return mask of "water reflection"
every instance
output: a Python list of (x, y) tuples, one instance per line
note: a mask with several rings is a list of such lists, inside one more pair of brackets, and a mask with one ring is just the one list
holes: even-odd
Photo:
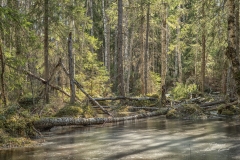
[(48, 160), (71, 159), (81, 159), (85, 160), (92, 159), (107, 159), (111, 160), (116, 159), (121, 159), (125, 160), (132, 159), (153, 159), (176, 160), (188, 160), (192, 159), (197, 160), (223, 160), (240, 159), (240, 140), (239, 136), (240, 130), (240, 122), (236, 121), (218, 120), (180, 121), (176, 120), (166, 120), (165, 117), (158, 117), (149, 119), (124, 122), (116, 124), (107, 124), (103, 127), (100, 126), (69, 129), (55, 130), (49, 133), (45, 133), (47, 142), (43, 146), (34, 148), (14, 149), (6, 151), (1, 151), (0, 158), (2, 160), (24, 160), (29, 159), (40, 160), (44, 159)]

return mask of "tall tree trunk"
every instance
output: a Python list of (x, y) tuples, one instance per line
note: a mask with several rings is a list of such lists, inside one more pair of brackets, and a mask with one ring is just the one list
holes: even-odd
[(144, 86), (145, 86), (144, 90), (144, 94), (145, 96), (148, 92), (148, 65), (149, 49), (149, 29), (150, 13), (150, 4), (148, 1), (147, 10), (147, 21), (146, 36), (146, 44), (145, 49), (144, 64), (144, 82), (145, 82)]
[(177, 53), (178, 59), (177, 57), (178, 63), (178, 82), (182, 83), (182, 55), (180, 45), (181, 47), (180, 34), (181, 17), (178, 18), (177, 34)]
[(140, 71), (141, 87), (141, 94), (144, 94), (145, 93), (144, 88), (145, 88), (144, 77), (145, 77), (144, 74), (144, 13), (143, 4), (144, 6), (143, 0), (141, 0), (141, 13), (140, 26), (140, 30), (139, 35), (140, 33), (139, 37), (140, 35), (140, 56), (139, 67)]
[[(48, 55), (49, 46), (48, 37), (49, 31), (48, 33), (49, 27), (49, 19), (48, 21), (49, 12), (48, 14), (49, 9), (49, 5), (48, 0), (44, 0), (44, 70), (45, 68), (44, 78), (47, 80), (49, 76), (49, 63), (48, 59), (49, 53)], [(47, 84), (45, 86), (45, 102), (48, 103), (49, 103), (49, 88)]]
[(226, 55), (230, 61), (231, 65), (232, 65), (233, 77), (235, 79), (236, 85), (236, 92), (238, 95), (238, 99), (240, 96), (240, 68), (239, 55), (236, 51), (236, 34), (235, 17), (235, 4), (234, 0), (229, 0), (227, 1), (228, 17), (228, 45), (225, 55), (226, 53)]
[[(16, 51), (16, 55), (20, 55), (21, 53), (21, 47), (20, 32), (20, 24), (16, 24), (15, 27), (15, 43)], [(15, 0), (14, 3), (14, 9), (19, 10), (19, 1)]]
[(123, 22), (122, 24), (123, 18), (123, 7), (122, 0), (118, 0), (118, 75), (119, 79), (118, 77), (119, 83), (118, 82), (119, 87), (118, 85), (119, 92), (121, 96), (125, 96), (124, 83), (123, 66), (123, 54), (122, 50), (123, 46), (122, 26)]
[(71, 95), (70, 99), (70, 103), (73, 104), (75, 101), (76, 96), (75, 93), (74, 77), (74, 60), (72, 52), (72, 34), (70, 31), (68, 39), (68, 48), (69, 64), (69, 71), (70, 85), (70, 89), (71, 91), (70, 95)]
[[(201, 92), (204, 92), (205, 79), (205, 75), (206, 59), (205, 53), (206, 49), (206, 34), (205, 23), (206, 22), (202, 22), (202, 51), (201, 66)], [(203, 21), (204, 21), (205, 15), (205, 1), (203, 0), (202, 3), (202, 13)]]
[(4, 106), (8, 105), (7, 104), (5, 89), (5, 83), (4, 78), (5, 66), (4, 57), (1, 45), (1, 42), (0, 45), (0, 54), (1, 68), (0, 83), (1, 81), (1, 90), (0, 95)]
[[(125, 32), (124, 37), (124, 77), (125, 89), (125, 93), (128, 94), (129, 92), (129, 84), (131, 68), (130, 69), (132, 59), (131, 56), (130, 51), (130, 47), (131, 43), (130, 45), (131, 35), (130, 37), (131, 33), (130, 34), (131, 30), (131, 25), (129, 28), (129, 12), (126, 11), (124, 14), (124, 17), (123, 21), (124, 25), (122, 26), (126, 26), (124, 28), (124, 34)], [(130, 5), (129, 1), (126, 1), (125, 7), (131, 8), (130, 7)]]
[(108, 17), (105, 10), (106, 10), (106, 7), (105, 0), (102, 0), (102, 10), (103, 16), (104, 32), (104, 64), (108, 71), (110, 71), (110, 29)]
[(166, 83), (167, 67), (167, 35), (166, 37), (167, 32), (167, 28), (166, 17), (167, 16), (166, 9), (167, 4), (165, 3), (162, 4), (163, 9), (162, 18), (162, 27), (161, 44), (161, 75), (161, 89), (160, 87), (161, 93), (161, 105), (164, 106), (166, 105), (166, 96), (165, 98), (166, 90)]
[(118, 82), (119, 84), (118, 75), (118, 30), (116, 25), (115, 30), (115, 36), (114, 40), (115, 38), (114, 42), (115, 40), (114, 46), (114, 50), (113, 63), (114, 69), (113, 76), (112, 80), (113, 78), (113, 91), (116, 92), (117, 92), (118, 88)]

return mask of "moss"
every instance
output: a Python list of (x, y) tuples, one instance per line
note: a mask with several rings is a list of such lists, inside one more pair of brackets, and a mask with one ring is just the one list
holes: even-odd
[(166, 115), (166, 118), (173, 119), (179, 118), (178, 112), (174, 109), (172, 109), (168, 111)]
[(224, 115), (234, 115), (235, 113), (233, 111), (229, 110), (223, 110), (221, 114)]
[(189, 115), (192, 114), (198, 110), (199, 108), (197, 105), (193, 104), (188, 104), (184, 105), (181, 111), (181, 112)]
[(66, 106), (60, 109), (55, 115), (55, 117), (78, 117), (82, 115), (83, 113), (83, 109), (76, 105), (70, 105)]
[(155, 93), (151, 94), (148, 94), (145, 96), (150, 97), (158, 99), (160, 97), (159, 94)]

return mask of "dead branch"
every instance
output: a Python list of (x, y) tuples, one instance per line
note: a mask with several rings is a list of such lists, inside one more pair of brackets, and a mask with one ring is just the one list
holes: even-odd
[(121, 96), (117, 97), (111, 97), (97, 98), (92, 98), (97, 101), (113, 100), (119, 100), (123, 99), (130, 100), (138, 100), (136, 101), (145, 100), (159, 100), (157, 98), (149, 97), (124, 97)]
[[(95, 98), (93, 98), (84, 90), (82, 85), (77, 81), (75, 80), (77, 79), (74, 79), (74, 83), (77, 87), (78, 88), (92, 101), (105, 113), (113, 117), (113, 115), (106, 110), (95, 100), (93, 99)], [(62, 62), (61, 65), (65, 73), (68, 77), (70, 76), (69, 73), (66, 68), (63, 64)]]
[[(44, 84), (46, 84), (53, 88), (54, 89), (59, 91), (65, 95), (69, 97), (70, 97), (70, 95), (59, 87), (60, 86), (55, 86), (49, 83), (46, 82), (49, 82), (44, 79), (35, 75), (29, 71), (28, 71), (24, 69), (16, 69), (16, 68), (9, 65), (8, 66), (16, 70), (18, 70), (24, 73), (24, 74), (28, 74), (27, 75), (32, 77), (40, 81)], [(80, 103), (80, 100), (77, 96), (76, 98), (78, 102), (79, 101)]]

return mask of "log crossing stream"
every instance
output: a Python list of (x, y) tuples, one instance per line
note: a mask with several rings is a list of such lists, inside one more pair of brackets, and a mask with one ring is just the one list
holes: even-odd
[(240, 159), (240, 122), (236, 120), (225, 120), (221, 119), (209, 120), (168, 120), (163, 116), (152, 118), (123, 122), (112, 124), (107, 124), (103, 127), (99, 125), (95, 126), (87, 126), (79, 128), (64, 128), (52, 129), (52, 131), (44, 133), (46, 141), (42, 146), (31, 148), (19, 148), (0, 151), (0, 160), (6, 160), (64, 160), (68, 159), (85, 160), (112, 160), (116, 159), (129, 160), (137, 160), (141, 159), (145, 160), (149, 159), (168, 160), (225, 160)]

